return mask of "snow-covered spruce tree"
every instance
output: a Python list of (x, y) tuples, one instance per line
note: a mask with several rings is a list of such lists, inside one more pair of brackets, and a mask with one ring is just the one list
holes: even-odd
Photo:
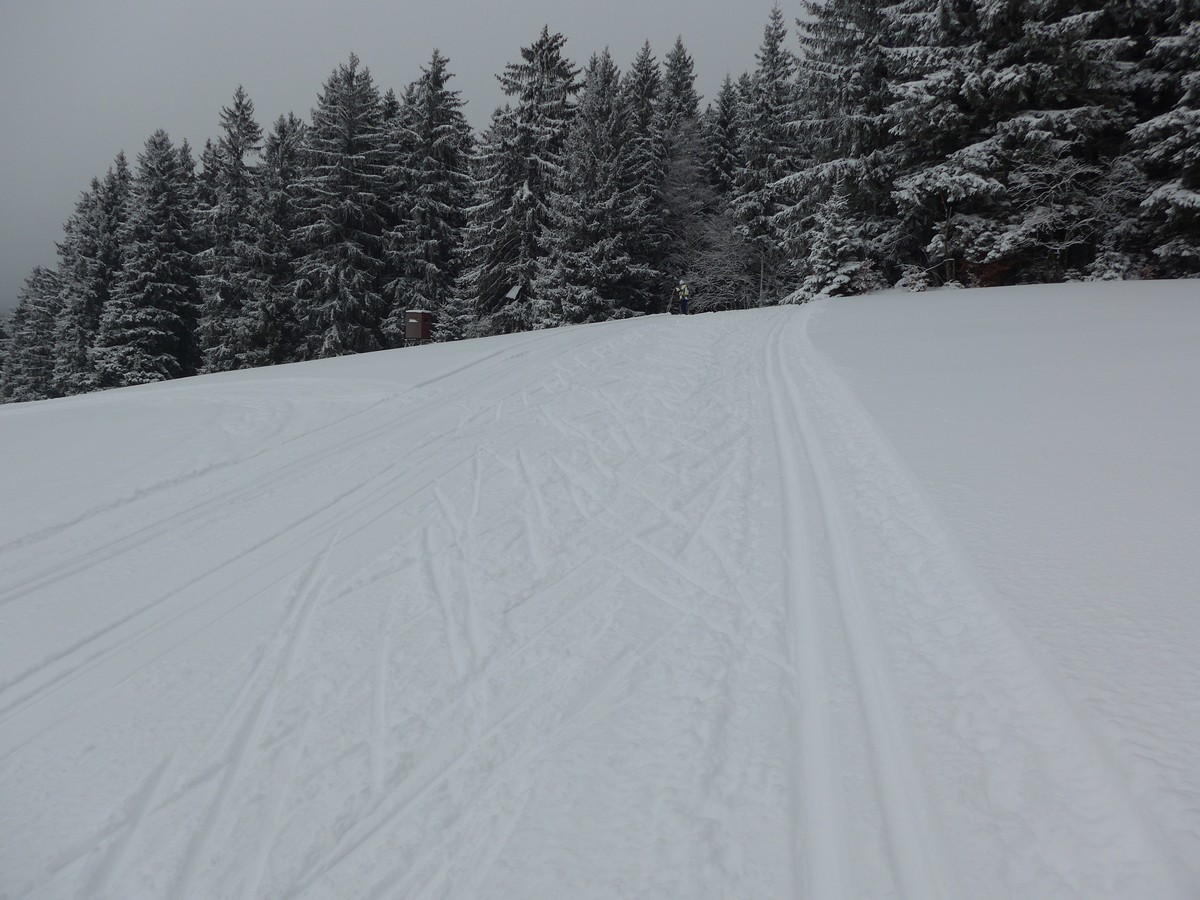
[[(380, 271), (380, 284), (387, 311), (382, 326), (382, 331), (390, 347), (403, 347), (405, 328), (405, 309), (418, 307), (412, 300), (414, 278), (405, 262), (414, 255), (413, 238), (407, 226), (416, 180), (410, 166), (415, 154), (417, 139), (413, 129), (404, 117), (406, 112), (414, 107), (417, 85), (415, 81), (405, 88), (401, 100), (390, 88), (381, 103), (381, 121), (383, 133), (383, 157), (386, 162), (381, 195), (388, 198), (382, 233), (382, 259), (384, 266)], [(391, 110), (390, 98), (395, 101), (395, 110)]]
[(4, 374), (10, 346), (10, 341), (9, 326), (4, 315), (0, 315), (0, 403), (4, 402), (5, 393), (4, 382)]
[(704, 220), (716, 212), (715, 196), (708, 188), (705, 167), (705, 151), (702, 123), (699, 116), (699, 98), (695, 90), (693, 62), (680, 37), (667, 57), (659, 115), (665, 155), (663, 193), (666, 259), (662, 268), (669, 277), (692, 276), (705, 235), (709, 233)]
[(192, 166), (193, 221), (194, 251), (198, 257), (200, 277), (204, 276), (203, 260), (207, 252), (215, 244), (215, 238), (212, 232), (213, 211), (217, 203), (217, 186), (221, 168), (220, 153), (218, 143), (207, 138), (200, 155), (198, 171)]
[(716, 98), (706, 110), (703, 120), (706, 156), (706, 171), (709, 182), (723, 198), (729, 198), (733, 193), (738, 170), (741, 166), (739, 124), (741, 117), (739, 94), (730, 76), (726, 75)]
[(262, 130), (254, 117), (253, 103), (239, 84), (234, 94), (231, 106), (221, 108), (220, 118), (222, 133), (217, 143), (212, 202), (205, 212), (205, 230), (210, 242), (200, 257), (204, 273), (201, 283), (204, 299), (200, 329), (205, 371), (211, 372), (242, 368), (252, 365), (251, 351), (254, 292), (256, 224), (251, 213), (257, 189), (255, 168), (251, 166), (262, 147)]
[(132, 176), (124, 154), (120, 153), (104, 177), (93, 181), (89, 190), (82, 196), (74, 214), (64, 226), (64, 240), (58, 245), (59, 274), (62, 285), (62, 307), (57, 321), (54, 380), (56, 393), (67, 395), (92, 391), (98, 386), (92, 357), (103, 309), (109, 301), (122, 261), (121, 232), (127, 217)]
[[(196, 160), (189, 142), (185, 137), (178, 148), (179, 191), (185, 206), (190, 214), (191, 229), (188, 233), (190, 250), (195, 257), (208, 246), (203, 224), (198, 217), (201, 192), (203, 188), (201, 180), (196, 171)], [(199, 267), (199, 260), (194, 260), (195, 264)], [(202, 272), (197, 275), (198, 279)]]
[[(925, 248), (931, 264), (939, 265), (949, 278), (964, 275), (977, 284), (1057, 280), (1088, 265), (1111, 222), (1112, 198), (1105, 194), (1105, 171), (1116, 154), (1130, 111), (1118, 73), (1132, 43), (1108, 3), (1059, 0), (979, 0), (972, 4), (948, 1), (914, 13), (934, 13), (936, 24), (923, 30), (941, 56), (923, 71), (917, 66), (896, 76), (898, 101), (947, 116), (953, 137), (938, 163), (913, 165), (910, 154), (897, 181), (896, 198), (906, 218), (925, 218), (930, 238)], [(945, 65), (956, 53), (960, 64)]]
[(290, 113), (279, 117), (265, 139), (251, 214), (254, 225), (255, 246), (253, 252), (251, 300), (248, 304), (250, 339), (245, 359), (247, 365), (258, 366), (279, 364), (301, 359), (301, 340), (294, 293), (297, 209), (306, 127), (302, 120)]
[(1152, 272), (1169, 277), (1200, 275), (1200, 9), (1193, 0), (1177, 0), (1143, 65), (1150, 76), (1151, 101), (1168, 107), (1135, 127), (1130, 133), (1131, 157), (1147, 178), (1147, 193), (1141, 201), (1145, 235), (1154, 260)]
[(208, 213), (215, 205), (217, 201), (218, 184), (222, 167), (219, 142), (207, 138), (199, 158), (199, 169), (195, 179), (195, 187), (197, 207), (196, 230), (198, 235), (204, 235), (208, 226)]
[[(699, 121), (694, 118), (680, 121), (671, 142), (663, 191), (669, 254), (664, 267), (672, 278), (685, 277), (695, 282), (695, 270), (705, 249), (705, 237), (710, 234), (706, 221), (727, 206), (707, 181), (704, 163), (705, 158), (703, 137)], [(690, 286), (698, 311), (700, 285), (692, 282)]]
[(191, 155), (185, 144), (176, 150), (165, 131), (155, 131), (138, 158), (138, 169), (130, 198), (128, 218), (122, 236), (124, 259), (109, 301), (103, 309), (94, 356), (100, 384), (105, 387), (132, 385), (196, 374), (200, 360), (196, 331), (200, 299), (194, 255), (192, 172), (187, 168)]
[(90, 349), (98, 330), (98, 314), (94, 325), (88, 327), (96, 301), (91, 274), (97, 254), (97, 225), (100, 218), (97, 209), (101, 187), (99, 179), (93, 178), (89, 189), (81, 194), (74, 211), (63, 226), (64, 237), (57, 245), (59, 278), (61, 285), (61, 304), (55, 328), (53, 382), (56, 395), (68, 395), (82, 393), (92, 388)]
[(662, 73), (650, 45), (646, 41), (622, 78), (621, 97), (628, 125), (629, 148), (626, 186), (632, 193), (635, 218), (631, 226), (638, 235), (637, 245), (632, 248), (632, 262), (636, 270), (646, 273), (634, 280), (628, 307), (637, 312), (661, 312), (668, 307), (670, 291), (664, 270), (669, 249), (669, 234), (662, 191), (666, 172), (666, 149), (662, 132)]
[(710, 302), (715, 310), (747, 306), (756, 292), (756, 280), (749, 275), (757, 270), (749, 246), (740, 233), (732, 202), (738, 171), (742, 165), (740, 154), (740, 124), (743, 118), (742, 93), (727, 74), (715, 99), (705, 111), (702, 121), (704, 148), (704, 167), (708, 185), (714, 193), (713, 212), (704, 223), (706, 256), (691, 272), (690, 277), (697, 285), (696, 308), (700, 309)]
[(387, 128), (393, 124), (399, 115), (401, 110), (401, 104), (393, 88), (388, 88), (381, 99), (381, 108), (380, 115), (383, 125)]
[(58, 395), (54, 388), (55, 331), (62, 304), (61, 296), (62, 288), (57, 271), (37, 266), (27, 278), (18, 296), (18, 301), (11, 318), (7, 352), (3, 364), (3, 376), (0, 380), (0, 402), (23, 402), (50, 398)]
[[(526, 167), (525, 179), (514, 205), (523, 213), (525, 225), (520, 234), (520, 262), (515, 283), (524, 287), (525, 294), (516, 317), (509, 316), (509, 326), (535, 327), (549, 325), (553, 320), (553, 310), (537, 294), (536, 283), (540, 260), (544, 253), (545, 231), (550, 220), (549, 199), (553, 181), (562, 170), (566, 140), (574, 115), (574, 98), (580, 89), (579, 70), (561, 54), (565, 39), (560, 33), (552, 36), (546, 27), (532, 47), (521, 50), (525, 63), (508, 65), (500, 79), (506, 94), (517, 99), (514, 111), (518, 146), (525, 150)], [(512, 330), (505, 325), (503, 314), (500, 318), (502, 329)]]
[(896, 175), (892, 194), (898, 213), (896, 252), (900, 265), (929, 273), (942, 282), (958, 280), (968, 234), (964, 226), (969, 210), (984, 206), (1005, 190), (988, 165), (977, 165), (970, 148), (986, 127), (986, 118), (975, 94), (985, 53), (974, 0), (908, 0), (888, 10), (889, 127)]
[(818, 207), (812, 218), (812, 232), (810, 237), (804, 277), (793, 299), (803, 301), (826, 297), (844, 296), (863, 293), (878, 286), (870, 269), (864, 268), (864, 260), (868, 258), (868, 250), (863, 230), (852, 214), (850, 204), (845, 195), (838, 191)]
[(1075, 265), (1066, 277), (1077, 277), (1078, 267), (1090, 256), (1086, 269), (1088, 279), (1126, 278), (1143, 269), (1149, 256), (1145, 238), (1146, 224), (1139, 215), (1139, 206), (1150, 190), (1145, 172), (1138, 165), (1128, 137), (1128, 129), (1164, 110), (1151, 85), (1155, 79), (1145, 64), (1153, 46), (1153, 35), (1163, 35), (1175, 0), (1143, 0), (1137, 3), (1106, 3), (1082, 5), (1088, 26), (1085, 44), (1090, 94), (1096, 104), (1104, 108), (1111, 118), (1085, 153), (1087, 160), (1098, 164), (1099, 171), (1088, 194), (1087, 216), (1083, 221), (1089, 236), (1087, 247), (1071, 250)]
[[(390, 87), (380, 100), (381, 157), (385, 166), (379, 195), (383, 201), (383, 235), (380, 277), (381, 290), (386, 303), (392, 290), (389, 286), (398, 283), (403, 273), (399, 258), (395, 252), (391, 238), (399, 229), (407, 211), (409, 184), (406, 168), (400, 163), (412, 153), (411, 133), (401, 121), (404, 107), (412, 105), (416, 82), (407, 86), (402, 100)], [(385, 318), (384, 332), (391, 339), (389, 322)]]
[(468, 270), (463, 282), (488, 333), (503, 333), (531, 329), (546, 317), (536, 293), (536, 281), (549, 213), (550, 180), (561, 170), (565, 142), (574, 112), (573, 98), (579, 89), (578, 70), (563, 55), (564, 36), (543, 29), (535, 43), (521, 50), (523, 62), (509, 64), (498, 78), (513, 104), (497, 111), (483, 139), (475, 166), (475, 202), (471, 209), (468, 242)]
[(404, 314), (407, 309), (427, 309), (435, 314), (439, 332), (447, 328), (446, 309), (459, 278), (467, 210), (471, 200), (470, 160), (473, 147), (472, 131), (462, 111), (464, 105), (459, 92), (449, 88), (448, 60), (435, 50), (428, 66), (405, 93), (403, 103), (396, 116), (393, 142), (396, 152), (394, 181), (399, 185), (402, 198), (399, 223), (387, 236), (386, 247), (400, 276), (387, 287), (392, 309), (384, 328), (395, 345), (403, 341)]
[(695, 121), (700, 115), (700, 98), (695, 89), (695, 74), (693, 60), (683, 44), (682, 37), (678, 36), (674, 45), (665, 58), (662, 80), (662, 101), (660, 107), (660, 119), (668, 145), (680, 123)]
[(598, 321), (629, 314), (637, 300), (637, 287), (648, 279), (648, 271), (634, 263), (632, 252), (638, 241), (639, 198), (628, 181), (627, 170), (630, 149), (627, 111), (620, 95), (620, 74), (608, 51), (591, 58), (584, 75), (584, 86), (564, 150), (564, 164), (552, 180), (548, 224), (543, 236), (543, 253), (536, 286), (543, 318), (535, 324), (541, 326)]
[(389, 307), (383, 293), (383, 235), (390, 212), (380, 97), (369, 72), (353, 53), (347, 63), (339, 65), (325, 82), (307, 132), (304, 174), (299, 186), (297, 203), (300, 222), (296, 232), (300, 254), (296, 264), (295, 292), (305, 344), (301, 354), (307, 358), (321, 358), (382, 349), (389, 345), (382, 326)]
[[(1106, 190), (1105, 176), (1131, 122), (1127, 88), (1116, 75), (1123, 71), (1129, 48), (1128, 23), (1113, 15), (1118, 6), (1101, 0), (1030, 0), (1019, 23), (1011, 21), (1011, 12), (984, 6), (984, 37), (993, 36), (995, 49), (990, 60), (997, 72), (992, 99), (1003, 99), (1004, 89), (1016, 77), (1025, 78), (1025, 89), (1009, 94), (1011, 106), (1001, 103), (996, 136), (1005, 158), (1008, 220), (982, 262), (1012, 267), (1017, 281), (1053, 281), (1076, 276), (1094, 258), (1097, 247), (1112, 224), (1113, 199)], [(1019, 37), (1007, 48), (998, 47), (999, 41), (1019, 30)], [(1126, 212), (1117, 208), (1117, 220), (1126, 218)]]
[(737, 172), (733, 204), (742, 234), (757, 256), (758, 282), (757, 301), (760, 305), (775, 301), (787, 276), (783, 250), (783, 235), (775, 217), (786, 207), (782, 180), (793, 172), (796, 154), (795, 141), (789, 123), (793, 119), (796, 88), (794, 78), (796, 59), (786, 46), (787, 30), (780, 7), (776, 4), (770, 13), (762, 44), (756, 55), (757, 66), (748, 83), (748, 95), (742, 104), (743, 114), (740, 126), (740, 166)]
[(757, 294), (756, 255), (741, 235), (730, 204), (707, 179), (704, 163), (705, 147), (698, 123), (692, 122), (681, 129), (674, 143), (664, 188), (664, 196), (671, 224), (672, 256), (668, 261), (673, 275), (685, 277), (691, 293), (690, 311), (699, 312), (748, 307)]
[[(98, 216), (95, 226), (97, 233), (94, 246), (97, 255), (89, 270), (93, 299), (88, 308), (85, 326), (91, 336), (89, 347), (89, 371), (95, 373), (95, 362), (90, 359), (100, 328), (103, 312), (110, 301), (124, 261), (125, 250), (123, 242), (126, 225), (129, 219), (133, 185), (133, 174), (123, 151), (118, 153), (113, 165), (103, 178), (97, 204), (94, 209)], [(96, 387), (90, 381), (89, 389)]]
[[(784, 236), (790, 254), (801, 260), (800, 268), (811, 293), (814, 277), (829, 270), (821, 264), (815, 268), (806, 261), (816, 242), (842, 241), (842, 233), (820, 237), (814, 230), (826, 227), (859, 229), (855, 243), (864, 249), (860, 267), (880, 271), (895, 264), (890, 238), (896, 221), (890, 194), (893, 167), (888, 148), (885, 59), (882, 47), (884, 36), (884, 4), (878, 0), (806, 0), (807, 19), (798, 21), (802, 51), (799, 61), (799, 92), (793, 129), (807, 160), (777, 184), (788, 193), (788, 210), (777, 217), (786, 227)], [(844, 205), (845, 215), (833, 215), (831, 211)], [(845, 204), (826, 205), (837, 195)]]
[(442, 333), (454, 338), (484, 335), (493, 327), (490, 317), (508, 302), (507, 294), (519, 292), (517, 285), (521, 223), (512, 213), (513, 202), (522, 186), (524, 166), (516, 151), (517, 131), (511, 104), (493, 111), (491, 123), (481, 136), (470, 161), (472, 204), (468, 209), (464, 245), (463, 267), (446, 322), (441, 323)]

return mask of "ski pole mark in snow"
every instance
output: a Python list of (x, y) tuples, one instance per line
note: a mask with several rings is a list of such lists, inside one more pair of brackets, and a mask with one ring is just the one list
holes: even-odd
[[(486, 656), (486, 642), (473, 587), (475, 541), (473, 524), (474, 516), (469, 513), (465, 521), (458, 516), (440, 487), (435, 483), (433, 490), (441, 513), (452, 532), (453, 540), (442, 556), (452, 554), (457, 557), (454, 563), (444, 566), (450, 570), (450, 577), (462, 587), (457, 598), (463, 610), (464, 627), (471, 658), (477, 663)], [(471, 461), (476, 480), (473, 504), (476, 508), (479, 501), (479, 465), (477, 455), (472, 455)]]
[[(696, 618), (710, 631), (727, 639), (731, 645), (748, 655), (757, 657), (789, 676), (794, 675), (794, 669), (790, 663), (777, 657), (764, 648), (755, 646), (740, 635), (728, 625), (722, 625), (711, 618), (700, 609), (690, 608), (672, 597), (670, 593), (658, 587), (645, 578), (635, 572), (619, 570), (622, 577), (643, 590), (683, 616)], [(688, 582), (699, 591), (717, 601), (724, 602), (726, 598), (717, 596), (701, 586)]]
[(235, 724), (239, 712), (254, 689), (258, 685), (271, 657), (270, 650), (271, 641), (267, 640), (257, 644), (253, 651), (254, 662), (247, 676), (243, 678), (235, 695), (203, 746), (201, 755), (206, 756), (223, 740), (228, 730)]
[[(687, 616), (682, 616), (651, 641), (637, 650), (628, 649), (617, 659), (609, 664), (599, 680), (582, 685), (564, 705), (566, 711), (540, 738), (537, 743), (521, 752), (509, 756), (493, 770), (481, 800), (520, 772), (529, 770), (541, 757), (569, 736), (570, 727), (584, 717), (585, 713), (627, 681), (634, 668), (677, 631)], [(390, 896), (407, 878), (410, 872), (420, 869), (424, 859), (434, 855), (453, 840), (456, 829), (450, 829), (447, 839), (415, 860), (393, 870), (375, 885), (368, 896), (373, 897)], [(452, 775), (470, 757), (468, 752), (455, 759), (451, 766), (439, 773), (406, 802), (403, 808), (393, 811), (380, 824), (380, 828), (410, 805), (415, 804)], [(537, 704), (536, 697), (505, 714), (473, 747), (482, 747), (510, 719), (515, 719)], [(469, 806), (456, 811), (456, 821), (462, 823), (473, 810)], [(323, 871), (322, 877), (332, 871), (332, 867)], [(346, 858), (344, 854), (336, 862), (341, 862)], [(370, 833), (365, 839), (375, 837)], [(303, 890), (316, 883), (311, 882)]]
[(112, 844), (107, 854), (92, 879), (88, 891), (90, 895), (98, 897), (110, 896), (114, 880), (120, 876), (134, 844), (138, 840), (149, 812), (154, 809), (162, 792), (162, 786), (169, 778), (175, 758), (173, 753), (167, 756), (150, 774), (137, 794), (130, 799), (126, 824), (123, 831)]
[(441, 609), (447, 650), (457, 677), (460, 681), (466, 677), (472, 665), (472, 654), (464, 637), (464, 626), (459, 623), (452, 597), (447, 587), (441, 580), (428, 526), (424, 532), (424, 551), (422, 559), (422, 567), (428, 589)]
[(288, 637), (272, 681), (246, 717), (236, 738), (224, 777), (218, 786), (207, 815), (187, 851), (173, 891), (174, 896), (189, 897), (194, 895), (195, 881), (202, 869), (210, 864), (210, 845), (230, 810), (231, 803), (238, 792), (251, 759), (258, 751), (262, 736), (281, 691), (291, 674), (297, 658), (303, 651), (310, 620), (324, 588), (322, 578), (329, 557), (337, 543), (338, 536), (336, 532), (321, 556), (312, 564), (297, 593), (296, 610), (287, 631)]
[[(126, 495), (85, 511), (70, 519), (57, 522), (40, 530), (29, 533), (0, 547), (0, 555), (23, 549), (48, 540), (95, 518), (112, 513), (170, 490), (203, 478), (208, 475), (243, 463), (267, 451), (263, 450), (249, 457), (240, 457), (200, 467), (192, 471), (137, 488)], [(154, 533), (150, 525), (139, 529), (137, 534)], [(0, 598), (1, 607), (16, 597)], [(105, 548), (112, 548), (112, 543)]]
[(461, 539), (465, 530), (463, 525), (459, 520), (445, 496), (440, 486), (435, 482), (432, 489), (442, 515), (452, 532), (457, 538)]
[(252, 900), (260, 895), (259, 888), (271, 854), (279, 838), (282, 811), (296, 778), (301, 757), (304, 751), (312, 725), (312, 717), (307, 715), (297, 734), (286, 743), (281, 753), (278, 765), (279, 774), (269, 793), (265, 817), (256, 836), (256, 843), (245, 872), (241, 895), (244, 900)]
[(523, 451), (518, 448), (516, 455), (518, 466), (524, 486), (525, 503), (532, 503), (537, 514), (537, 523), (527, 511), (524, 531), (528, 538), (531, 556), (535, 567), (539, 573), (546, 571), (547, 562), (542, 535), (549, 534), (549, 520), (540, 488), (537, 482), (532, 476)]
[[(174, 628), (179, 631), (189, 617), (206, 616), (204, 623), (174, 639), (180, 644), (219, 621), (235, 609), (255, 599), (258, 594), (236, 599), (231, 606), (207, 603), (202, 598), (176, 608), (168, 603), (219, 574), (227, 574), (227, 581), (212, 588), (218, 597), (244, 580), (246, 574), (238, 570), (240, 564), (258, 562), (251, 568), (271, 571), (257, 552), (288, 536), (294, 536), (302, 525), (321, 520), (321, 516), (340, 505), (344, 505), (372, 483), (371, 478), (341, 493), (275, 532), (188, 580), (181, 586), (163, 594), (83, 639), (53, 653), (0, 687), (0, 696), (37, 676), (62, 665), (60, 669), (0, 708), (0, 725), (18, 719), (32, 708), (63, 691), (69, 695), (61, 704), (67, 707), (82, 700), (74, 694), (82, 692), (85, 697), (99, 691), (104, 683), (83, 681), (81, 677), (113, 660), (126, 663), (137, 655), (124, 652), (151, 636)], [(110, 636), (117, 635), (111, 642), (97, 647), (80, 659), (80, 651)], [(160, 608), (164, 610), (160, 618), (144, 623), (139, 621)], [(135, 673), (154, 662), (138, 661), (132, 668)], [(274, 589), (284, 578), (274, 580), (259, 593)], [(125, 625), (134, 625), (129, 634), (118, 635)], [(27, 743), (30, 737), (7, 750), (12, 752)], [(119, 682), (130, 675), (126, 670), (117, 677)], [(393, 475), (389, 482), (397, 481), (400, 475)], [(392, 464), (386, 472), (396, 469)]]
[(385, 604), (385, 610), (382, 621), (375, 656), (372, 703), (372, 736), (370, 746), (371, 789), (376, 796), (383, 791), (386, 758), (387, 708), (387, 682), (389, 674), (389, 664), (388, 659), (390, 647), (389, 630), (391, 626), (391, 602)]

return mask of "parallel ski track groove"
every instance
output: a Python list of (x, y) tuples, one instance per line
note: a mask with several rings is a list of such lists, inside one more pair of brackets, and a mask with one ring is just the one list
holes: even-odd
[(148, 815), (154, 808), (162, 789), (163, 784), (168, 780), (175, 757), (173, 751), (152, 771), (130, 803), (128, 818), (123, 832), (113, 843), (99, 868), (95, 874), (88, 889), (94, 896), (108, 896), (115, 880), (120, 877), (132, 846), (144, 828)]
[(798, 769), (791, 773), (794, 834), (793, 838), (794, 894), (799, 897), (836, 898), (844, 897), (848, 852), (838, 825), (841, 803), (835, 762), (837, 755), (821, 639), (817, 591), (811, 568), (812, 540), (802, 513), (806, 498), (801, 479), (806, 463), (797, 452), (796, 436), (800, 430), (795, 407), (781, 384), (786, 377), (781, 334), (786, 320), (782, 317), (768, 339), (765, 367), (781, 479), (783, 515), (785, 624), (796, 692), (793, 708), (792, 732), (798, 753)]
[(299, 768), (300, 760), (306, 747), (312, 724), (312, 716), (307, 716), (299, 729), (299, 734), (286, 743), (281, 755), (279, 782), (271, 791), (262, 825), (255, 836), (255, 845), (248, 870), (245, 874), (241, 896), (245, 900), (253, 900), (260, 895), (260, 885), (272, 852), (278, 840), (282, 825), (281, 818), (282, 810), (294, 784)]
[[(886, 658), (863, 588), (853, 541), (834, 474), (789, 363), (781, 332), (797, 317), (786, 315), (776, 346), (782, 380), (795, 428), (794, 432), (807, 456), (828, 540), (839, 609), (862, 704), (893, 864), (901, 892), (912, 900), (936, 900), (958, 896), (953, 884), (953, 871), (945, 857), (928, 796), (922, 788), (920, 771), (902, 721), (885, 662)], [(794, 349), (803, 354), (806, 342), (797, 342)]]

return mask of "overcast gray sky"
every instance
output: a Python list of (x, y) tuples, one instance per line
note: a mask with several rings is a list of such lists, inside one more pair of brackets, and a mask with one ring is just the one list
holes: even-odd
[[(696, 62), (698, 88), (707, 100), (714, 95), (723, 76), (751, 69), (773, 0), (605, 0), (595, 2), (522, 0), (501, 3), (482, 0), (187, 0), (0, 0), (0, 311), (12, 307), (23, 279), (35, 264), (54, 264), (54, 243), (79, 194), (124, 149), (133, 164), (147, 137), (159, 126), (177, 142), (186, 137), (198, 151), (206, 138), (217, 135), (219, 111), (243, 83), (264, 127), (289, 109), (306, 119), (323, 82), (335, 66), (356, 51), (382, 88), (400, 89), (415, 78), (435, 47), (449, 58), (471, 122), (479, 129), (503, 98), (494, 76), (536, 37), (544, 23), (568, 37), (566, 52), (578, 65), (606, 45), (624, 69), (647, 38), (661, 61), (679, 34)], [(791, 27), (799, 10), (799, 0), (781, 4)]]

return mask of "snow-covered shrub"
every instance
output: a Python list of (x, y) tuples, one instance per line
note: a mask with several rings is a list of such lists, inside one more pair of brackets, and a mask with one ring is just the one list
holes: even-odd
[(851, 275), (849, 286), (851, 294), (860, 295), (883, 289), (887, 287), (886, 281), (873, 260), (867, 259), (860, 263)]
[(823, 203), (817, 211), (813, 228), (809, 236), (811, 242), (805, 270), (806, 274), (798, 292), (808, 299), (859, 294), (878, 289), (886, 285), (870, 257), (859, 225), (849, 218), (847, 201), (839, 195)]
[(895, 288), (915, 292), (923, 292), (929, 289), (933, 283), (929, 270), (917, 265), (909, 265), (904, 268), (902, 276), (895, 284)]
[(1083, 280), (1092, 281), (1108, 281), (1132, 279), (1137, 277), (1136, 262), (1127, 254), (1112, 250), (1100, 252), (1094, 261), (1088, 266)]

